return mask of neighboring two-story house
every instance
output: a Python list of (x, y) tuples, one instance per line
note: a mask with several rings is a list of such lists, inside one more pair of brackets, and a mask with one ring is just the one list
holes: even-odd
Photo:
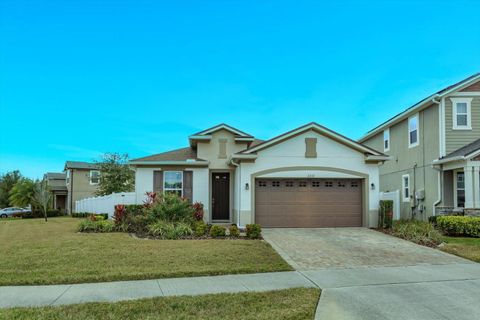
[(66, 174), (64, 173), (57, 173), (49, 172), (44, 175), (44, 179), (47, 183), (48, 188), (52, 194), (52, 203), (51, 205), (53, 209), (61, 210), (59, 211), (64, 212), (66, 211), (67, 203), (67, 197)]
[(391, 160), (380, 165), (380, 190), (384, 192), (399, 191), (400, 213), (401, 218), (409, 218), (413, 214), (421, 218), (453, 211), (463, 211), (467, 214), (479, 214), (480, 208), (480, 74), (475, 74), (424, 99), (408, 109), (368, 132), (359, 142), (391, 156)]
[(68, 194), (67, 201), (67, 213), (70, 214), (75, 211), (75, 201), (95, 196), (95, 192), (100, 181), (100, 172), (97, 165), (94, 163), (71, 161), (66, 161), (64, 169), (66, 176), (66, 185)]

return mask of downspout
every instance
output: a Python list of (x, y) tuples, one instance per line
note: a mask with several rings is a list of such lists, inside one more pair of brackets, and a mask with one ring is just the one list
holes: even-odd
[[(443, 117), (443, 103), (444, 99), (442, 98), (440, 102), (436, 98), (440, 97), (440, 95), (436, 95), (432, 100), (432, 102), (438, 105), (439, 115), (439, 158), (441, 158), (443, 154), (443, 130), (444, 126)], [(442, 190), (443, 184), (443, 164), (438, 169), (433, 164), (432, 168), (437, 171), (437, 189), (438, 195), (437, 200), (433, 203), (432, 208), (432, 215), (435, 216), (437, 211), (435, 210), (436, 206), (440, 204), (442, 200), (443, 188)]]
[(237, 213), (237, 226), (240, 227), (240, 214), (241, 202), (240, 204), (241, 198), (241, 168), (238, 162), (236, 164), (232, 158), (230, 161), (230, 165), (231, 164), (237, 168), (238, 172), (238, 197), (237, 202), (238, 200)]
[(72, 215), (73, 211), (73, 168), (71, 171), (69, 168), (70, 172), (70, 182), (69, 180), (70, 186), (70, 215)]

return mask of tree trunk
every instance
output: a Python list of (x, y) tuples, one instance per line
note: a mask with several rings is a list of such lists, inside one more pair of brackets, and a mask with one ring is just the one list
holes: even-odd
[(47, 207), (44, 207), (44, 214), (45, 222), (47, 222), (48, 221), (47, 216)]

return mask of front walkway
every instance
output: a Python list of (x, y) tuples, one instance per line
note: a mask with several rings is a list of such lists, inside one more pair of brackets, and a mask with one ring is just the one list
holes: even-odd
[(0, 307), (45, 306), (83, 303), (90, 302), (108, 302), (164, 296), (195, 295), (218, 293), (254, 292), (277, 290), (302, 287), (316, 287), (313, 283), (297, 272), (284, 272), (232, 275), (150, 280), (129, 281), (60, 285), (30, 286), (0, 286)]

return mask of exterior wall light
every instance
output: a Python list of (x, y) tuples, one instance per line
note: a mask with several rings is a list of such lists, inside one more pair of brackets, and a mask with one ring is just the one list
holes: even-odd
[(373, 183), (371, 183), (371, 190), (375, 190), (375, 184)]
[(245, 186), (245, 190), (249, 190), (249, 183), (246, 183)]

